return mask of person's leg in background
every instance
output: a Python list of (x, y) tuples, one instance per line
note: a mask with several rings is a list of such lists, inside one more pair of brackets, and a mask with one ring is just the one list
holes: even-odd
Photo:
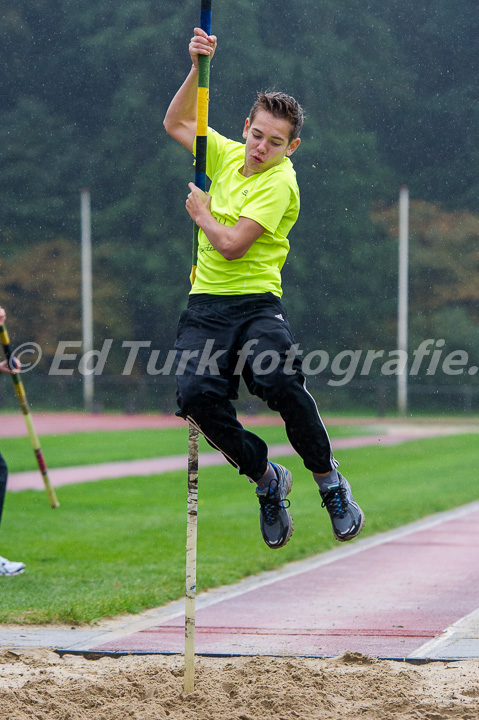
[[(12, 576), (21, 574), (25, 569), (25, 564), (21, 562), (12, 562), (1, 556), (0, 557), (0, 576)], [(7, 465), (1, 453), (0, 454), (0, 525), (2, 517), (8, 476), (8, 470)]]

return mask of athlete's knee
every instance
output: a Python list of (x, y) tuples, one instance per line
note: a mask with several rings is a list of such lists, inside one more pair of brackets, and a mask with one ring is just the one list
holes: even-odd
[(261, 394), (264, 400), (268, 401), (279, 401), (283, 398), (295, 396), (298, 392), (302, 392), (303, 386), (303, 379), (297, 374), (285, 373), (282, 368), (267, 375), (255, 378), (257, 386), (261, 389)]
[(238, 396), (231, 387), (227, 378), (218, 376), (199, 378), (195, 376), (177, 378), (177, 402), (183, 417), (190, 411), (194, 411), (205, 412), (216, 404), (221, 405), (231, 399), (233, 399)]
[(214, 398), (208, 396), (197, 383), (188, 383), (183, 385), (178, 389), (177, 396), (177, 402), (179, 409), (177, 414), (186, 419), (191, 418), (198, 422), (200, 422), (204, 416), (210, 412), (214, 403)]
[(179, 409), (178, 414), (186, 419), (198, 405), (201, 399), (197, 391), (192, 387), (183, 387), (177, 394), (177, 402)]

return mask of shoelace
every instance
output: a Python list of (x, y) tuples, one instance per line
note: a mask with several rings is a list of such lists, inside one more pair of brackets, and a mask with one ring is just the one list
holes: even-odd
[(290, 507), (290, 501), (286, 498), (282, 499), (282, 498), (275, 497), (274, 491), (265, 496), (257, 495), (267, 524), (273, 524), (278, 518), (281, 509)]
[(343, 518), (345, 514), (345, 508), (347, 507), (346, 494), (346, 489), (338, 485), (329, 489), (323, 496), (322, 507), (326, 507), (331, 516)]

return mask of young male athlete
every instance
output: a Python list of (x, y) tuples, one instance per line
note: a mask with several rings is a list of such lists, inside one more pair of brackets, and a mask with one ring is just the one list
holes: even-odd
[[(290, 442), (312, 474), (330, 516), (335, 537), (342, 542), (356, 537), (364, 525), (364, 514), (354, 500), (348, 482), (338, 473), (330, 442), (313, 397), (307, 391), (281, 295), (281, 270), (290, 247), (287, 237), (299, 214), (299, 191), (290, 157), (299, 146), (303, 115), (300, 105), (291, 97), (282, 93), (259, 93), (243, 129), (244, 146), (208, 128), (207, 149), (207, 174), (211, 181), (210, 193), (204, 193), (191, 182), (185, 209), (199, 227), (198, 265), (187, 308), (180, 316), (177, 339), (177, 397), (180, 416), (195, 424), (208, 442), (255, 485), (260, 507), (260, 526), (264, 542), (273, 549), (285, 545), (294, 528), (287, 497), (292, 487), (291, 471), (268, 460), (268, 450), (264, 441), (241, 426), (231, 401), (237, 398), (240, 375), (251, 393), (257, 395), (282, 416)], [(167, 133), (195, 154), (198, 55), (214, 55), (217, 40), (197, 27), (188, 47), (193, 67), (171, 103), (163, 122)]]
[[(8, 561), (5, 557), (0, 556), (0, 576), (14, 576), (23, 573), (25, 569), (25, 564), (21, 562)], [(0, 454), (0, 523), (2, 516), (7, 482), (8, 472), (7, 465), (1, 453)], [(6, 360), (0, 362), (0, 373), (6, 373), (10, 374), (18, 372), (18, 369), (10, 369)], [(6, 311), (0, 306), (0, 325), (4, 324), (6, 320)]]

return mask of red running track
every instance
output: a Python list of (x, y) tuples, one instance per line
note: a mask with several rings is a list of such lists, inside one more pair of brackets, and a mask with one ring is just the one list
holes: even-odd
[[(37, 435), (64, 434), (79, 432), (114, 431), (141, 429), (159, 429), (177, 427), (185, 427), (186, 424), (184, 420), (173, 415), (149, 414), (90, 414), (78, 412), (58, 413), (51, 413), (46, 412), (32, 414)], [(20, 412), (15, 414), (0, 415), (0, 437), (18, 437), (27, 435), (27, 431), (24, 418)], [(255, 416), (248, 418), (248, 424), (281, 424), (282, 420), (277, 416)]]
[[(437, 520), (432, 519), (386, 536), (360, 541), (307, 562), (306, 570), (300, 562), (297, 571), (291, 566), (285, 577), (218, 601), (196, 611), (196, 654), (216, 655), (338, 656), (348, 651), (390, 658), (405, 658), (419, 649), (454, 623), (477, 609), (479, 601), (479, 507), (476, 503)], [(93, 652), (122, 653), (184, 653), (184, 614), (156, 626), (90, 647)]]

